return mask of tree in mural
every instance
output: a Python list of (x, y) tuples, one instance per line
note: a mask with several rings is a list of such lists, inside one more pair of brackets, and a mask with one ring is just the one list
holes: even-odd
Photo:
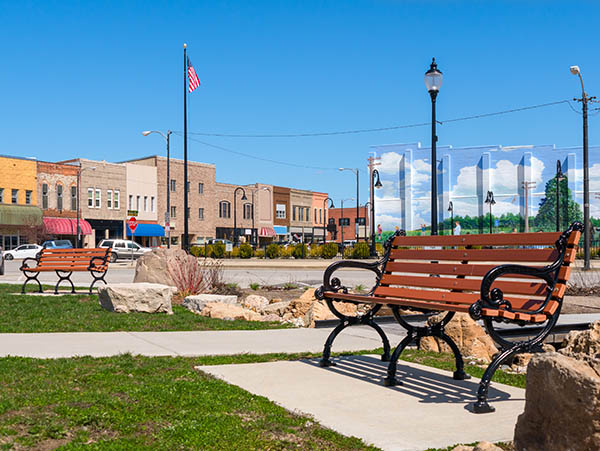
[[(535, 228), (549, 231), (557, 229), (556, 228), (557, 178), (552, 178), (546, 183), (545, 190), (545, 197), (541, 199), (538, 211), (534, 221)], [(565, 176), (559, 183), (560, 196), (559, 200), (560, 218), (560, 229), (563, 230), (567, 228), (569, 223), (582, 220), (583, 216), (580, 205), (574, 201), (571, 191), (568, 186), (568, 182)]]

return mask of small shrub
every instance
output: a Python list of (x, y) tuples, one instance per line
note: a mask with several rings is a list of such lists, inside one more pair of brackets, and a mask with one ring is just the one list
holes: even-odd
[(178, 297), (183, 298), (189, 295), (211, 292), (216, 286), (222, 283), (223, 271), (221, 262), (207, 259), (200, 260), (191, 255), (184, 254), (174, 256), (167, 261), (167, 270), (173, 281), (178, 291)]
[(345, 247), (343, 253), (343, 258), (345, 259), (349, 259), (353, 258), (353, 254), (354, 250), (352, 246), (347, 246), (349, 247)]
[(212, 257), (215, 258), (220, 258), (218, 259), (224, 258), (225, 254), (225, 244), (220, 242), (213, 244), (212, 253)]
[(260, 288), (260, 284), (256, 283), (251, 283), (249, 286), (251, 289), (255, 291), (259, 289)]
[(363, 259), (368, 258), (370, 254), (370, 250), (368, 244), (364, 242), (360, 242), (355, 245), (353, 249), (352, 258), (357, 259)]
[(335, 257), (338, 253), (339, 249), (337, 243), (328, 243), (322, 246), (321, 256), (326, 259), (330, 259)]
[(243, 243), (239, 248), (239, 257), (246, 259), (251, 258), (253, 255), (253, 250), (251, 245), (247, 243)]
[(361, 284), (357, 284), (353, 289), (354, 292), (357, 293), (361, 293), (365, 292), (365, 286)]
[(260, 249), (259, 249), (254, 252), (254, 256), (257, 258), (264, 258), (264, 250)]
[(306, 245), (302, 243), (299, 243), (294, 246), (292, 256), (297, 259), (305, 258), (308, 254), (308, 249)]
[(204, 252), (204, 250), (202, 247), (198, 246), (192, 246), (190, 250), (190, 254), (194, 256), (194, 257), (198, 257), (203, 256)]
[(233, 247), (232, 251), (230, 253), (229, 257), (232, 258), (239, 258), (240, 256), (240, 248), (238, 247)]
[(291, 258), (294, 248), (290, 246), (281, 248), (280, 253), (280, 257), (283, 258)]
[(317, 245), (313, 245), (310, 249), (309, 256), (311, 258), (320, 258), (322, 254), (323, 248), (322, 250), (322, 246)]
[(269, 259), (274, 259), (279, 257), (281, 252), (281, 248), (278, 244), (274, 243), (272, 243), (267, 246), (266, 250), (266, 254)]
[(283, 284), (282, 288), (285, 290), (293, 290), (298, 288), (298, 285), (294, 283), (290, 282), (286, 282), (288, 283)]
[(379, 256), (383, 256), (384, 252), (383, 245), (380, 243), (376, 243), (376, 251)]

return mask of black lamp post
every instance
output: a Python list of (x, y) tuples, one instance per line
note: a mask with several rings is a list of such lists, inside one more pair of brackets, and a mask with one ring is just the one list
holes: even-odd
[(490, 215), (489, 224), (489, 233), (491, 234), (493, 233), (492, 224), (492, 207), (496, 202), (492, 191), (488, 191), (485, 203), (489, 204), (489, 211)]
[(380, 180), (379, 173), (376, 169), (372, 171), (371, 183), (373, 184), (373, 188), (371, 191), (371, 199), (370, 203), (371, 211), (371, 236), (370, 255), (373, 257), (377, 255), (376, 249), (375, 238), (375, 198), (374, 193), (375, 189), (379, 189), (383, 186)]
[(345, 170), (350, 171), (355, 173), (356, 177), (356, 220), (355, 218), (356, 227), (355, 225), (356, 231), (356, 240), (358, 244), (359, 238), (358, 229), (359, 207), (359, 169), (357, 168), (339, 168), (339, 171), (343, 171)]
[(584, 84), (579, 66), (570, 66), (570, 72), (574, 75), (578, 75), (581, 83), (582, 94), (582, 98), (573, 100), (582, 102), (583, 124), (583, 162), (584, 178), (583, 182), (584, 198), (584, 270), (590, 270), (590, 221), (589, 198), (589, 167), (588, 144), (588, 103), (594, 101), (595, 97), (587, 95), (584, 88)]
[(441, 72), (437, 69), (437, 65), (434, 57), (429, 69), (425, 74), (425, 84), (431, 98), (432, 108), (432, 125), (431, 148), (431, 166), (432, 170), (431, 177), (431, 235), (438, 235), (437, 194), (437, 163), (436, 146), (437, 142), (436, 127), (436, 99), (442, 84), (443, 76)]
[[(258, 245), (258, 235), (257, 230), (255, 233), (255, 194), (259, 189), (255, 190), (252, 190), (252, 237), (253, 243), (251, 244)], [(261, 187), (260, 190), (267, 191), (271, 191), (270, 187)]]
[(247, 199), (244, 188), (240, 187), (237, 187), (234, 191), (234, 245), (237, 245), (238, 240), (237, 227), (237, 211), (236, 204), (237, 194), (238, 190), (241, 190), (243, 195), (242, 196), (241, 201), (247, 200)]
[(170, 233), (170, 136), (172, 133), (171, 129), (167, 131), (166, 135), (159, 131), (151, 130), (153, 131), (143, 131), (142, 134), (143, 136), (147, 136), (152, 133), (156, 133), (161, 135), (166, 141), (167, 165), (167, 171), (166, 178), (167, 176), (166, 191), (167, 189), (166, 201), (165, 226), (169, 225), (169, 230), (167, 234), (167, 248), (170, 248), (171, 244)]
[(326, 242), (326, 235), (327, 215), (327, 202), (329, 201), (330, 203), (329, 208), (335, 208), (333, 200), (331, 198), (327, 197), (323, 202), (323, 244), (327, 243)]
[(453, 202), (451, 201), (449, 202), (448, 211), (449, 211), (451, 215), (450, 234), (453, 234), (454, 226), (453, 206)]
[(560, 182), (565, 179), (563, 172), (562, 173), (561, 161), (557, 159), (556, 174), (556, 231), (559, 232), (560, 230)]

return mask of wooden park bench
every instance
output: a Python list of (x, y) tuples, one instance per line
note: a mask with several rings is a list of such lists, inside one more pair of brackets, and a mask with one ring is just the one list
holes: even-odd
[[(457, 312), (469, 313), (474, 320), (482, 320), (487, 332), (500, 348), (482, 377), (473, 409), (477, 414), (495, 411), (487, 402), (489, 384), (494, 373), (502, 363), (517, 353), (539, 350), (543, 341), (557, 322), (571, 269), (570, 264), (574, 261), (583, 225), (576, 221), (563, 233), (540, 232), (536, 233), (490, 234), (450, 236), (407, 236), (401, 231), (397, 232), (384, 244), (385, 254), (381, 260), (373, 263), (354, 261), (338, 261), (329, 266), (325, 272), (323, 285), (315, 292), (316, 297), (325, 300), (330, 310), (340, 321), (325, 343), (321, 366), (331, 366), (330, 354), (333, 341), (342, 330), (351, 325), (368, 325), (375, 329), (382, 338), (384, 351), (381, 359), (389, 362), (385, 384), (391, 386), (402, 383), (396, 379), (397, 360), (406, 347), (426, 336), (433, 336), (447, 343), (454, 353), (456, 365), (454, 380), (468, 379), (458, 347), (443, 329)], [(335, 271), (347, 268), (363, 268), (376, 273), (376, 284), (367, 295), (349, 293), (338, 277), (331, 277)], [(397, 322), (407, 330), (407, 335), (395, 349), (391, 357), (389, 342), (384, 332), (374, 321), (374, 315), (385, 305), (390, 307)], [(520, 326), (537, 325), (525, 341), (511, 341), (506, 339), (497, 328), (497, 322), (513, 323)], [(356, 304), (374, 304), (364, 315), (352, 317), (339, 313), (332, 301), (350, 302)], [(441, 321), (434, 325), (415, 326), (407, 320), (413, 312), (431, 314), (447, 312)]]
[[(92, 289), (96, 282), (101, 281), (106, 284), (104, 278), (108, 269), (108, 264), (111, 252), (110, 248), (89, 248), (87, 249), (42, 249), (36, 258), (30, 258), (24, 259), (20, 269), (27, 278), (22, 287), (22, 293), (24, 294), (27, 283), (33, 280), (37, 282), (39, 287), (39, 293), (43, 292), (42, 286), (38, 278), (40, 272), (46, 272), (55, 271), (59, 279), (55, 287), (55, 294), (58, 294), (59, 285), (66, 280), (71, 284), (73, 294), (76, 288), (70, 278), (73, 272), (89, 271), (93, 278), (93, 280), (89, 288), (89, 293), (92, 294)], [(30, 266), (30, 262), (35, 262), (35, 265)]]

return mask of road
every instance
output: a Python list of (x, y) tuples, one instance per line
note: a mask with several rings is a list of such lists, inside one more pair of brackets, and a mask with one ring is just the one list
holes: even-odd
[[(300, 285), (318, 286), (322, 283), (324, 269), (284, 268), (257, 268), (253, 267), (244, 269), (224, 268), (224, 279), (226, 283), (236, 283), (244, 289), (254, 282), (263, 285), (274, 285), (288, 283), (294, 283)], [(371, 271), (348, 270), (335, 272), (345, 286), (353, 287), (360, 284), (366, 287), (371, 287), (375, 281), (374, 275)], [(128, 283), (133, 281), (135, 270), (126, 264), (111, 264), (106, 279), (108, 283)], [(23, 283), (25, 279), (19, 268), (21, 264), (21, 260), (5, 261), (5, 275), (0, 277), (0, 283)], [(92, 281), (91, 276), (85, 272), (73, 273), (72, 279), (76, 286), (86, 286)], [(42, 283), (54, 285), (58, 279), (55, 273), (51, 272), (40, 273), (39, 279)]]

